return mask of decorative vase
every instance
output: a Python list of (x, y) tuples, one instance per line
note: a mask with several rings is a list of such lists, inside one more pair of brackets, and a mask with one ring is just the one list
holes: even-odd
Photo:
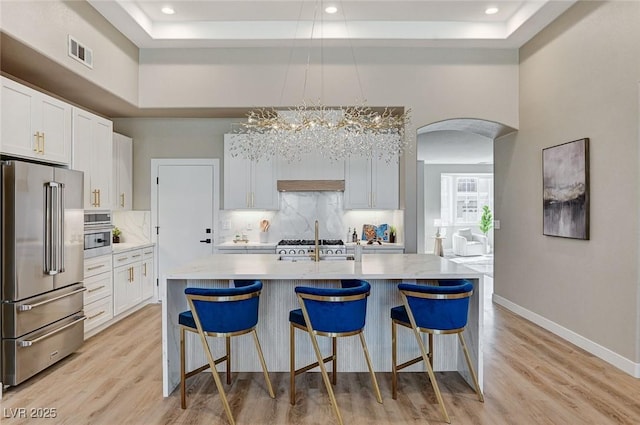
[(391, 233), (389, 236), (389, 243), (395, 243), (396, 241), (396, 235), (395, 233)]

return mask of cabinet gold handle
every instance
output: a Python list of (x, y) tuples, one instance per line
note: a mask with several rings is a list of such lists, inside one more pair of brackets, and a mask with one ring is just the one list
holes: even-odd
[(101, 264), (96, 266), (90, 267), (87, 268), (88, 271), (95, 270), (101, 268), (105, 266), (104, 264)]
[(147, 263), (142, 264), (144, 265), (144, 275), (146, 278), (147, 274)]
[(42, 143), (40, 153), (44, 154), (45, 152), (45, 133), (43, 132), (41, 133)]
[(251, 192), (251, 206), (254, 207), (255, 207), (255, 192)]
[(103, 314), (105, 314), (105, 310), (101, 311), (94, 315), (88, 317), (87, 320), (90, 320), (95, 318)]
[(33, 151), (37, 153), (39, 153), (39, 146), (40, 134), (41, 133), (37, 132), (35, 133), (34, 134), (34, 146)]
[(133, 282), (133, 269), (131, 266), (129, 269), (129, 282)]
[(100, 207), (101, 203), (100, 189), (98, 189), (97, 192), (97, 206)]
[(121, 195), (121, 207), (124, 208), (125, 206), (125, 195), (123, 192)]

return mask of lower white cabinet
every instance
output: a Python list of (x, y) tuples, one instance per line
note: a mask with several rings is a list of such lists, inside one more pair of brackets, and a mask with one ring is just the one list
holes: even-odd
[(155, 281), (154, 276), (154, 247), (143, 249), (142, 266), (142, 299), (143, 301), (150, 298), (154, 296), (154, 285)]
[(84, 312), (87, 319), (84, 324), (86, 338), (104, 329), (127, 315), (143, 305), (154, 296), (155, 287), (154, 266), (154, 246), (148, 246), (141, 248), (134, 248), (130, 250), (88, 259), (84, 263), (84, 284), (87, 289), (84, 293)]
[(84, 284), (87, 290), (84, 293), (84, 312), (87, 319), (84, 323), (84, 327), (85, 337), (104, 324), (108, 322), (113, 318), (112, 275), (112, 255), (107, 255), (86, 259), (84, 263)]
[(142, 300), (142, 261), (143, 249), (138, 249), (113, 255), (114, 268), (113, 273), (113, 291), (114, 301), (113, 312), (116, 316), (139, 304)]

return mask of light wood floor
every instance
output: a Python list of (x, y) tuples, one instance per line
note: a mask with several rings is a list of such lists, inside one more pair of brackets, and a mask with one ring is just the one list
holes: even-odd
[[(479, 403), (473, 391), (456, 373), (436, 373), (453, 424), (491, 424), (640, 424), (640, 381), (624, 373), (504, 309), (489, 302), (486, 307), (485, 340), (485, 403)], [(4, 424), (134, 424), (228, 424), (210, 373), (203, 373), (189, 381), (188, 410), (181, 410), (178, 391), (164, 400), (161, 389), (160, 305), (145, 308), (89, 340), (77, 353), (18, 387), (7, 390), (4, 395), (0, 420)], [(262, 375), (258, 373), (236, 373), (227, 393), (237, 424), (336, 424), (319, 373), (308, 373), (298, 378), (296, 407), (288, 403), (288, 373), (271, 373), (276, 399), (269, 399)], [(406, 373), (401, 375), (399, 400), (391, 399), (390, 374), (377, 374), (385, 404), (376, 404), (367, 373), (339, 374), (335, 392), (346, 424), (443, 424), (435, 398), (424, 374)], [(56, 408), (56, 419), (14, 419), (7, 417), (17, 408)], [(375, 346), (369, 349), (375, 356)]]

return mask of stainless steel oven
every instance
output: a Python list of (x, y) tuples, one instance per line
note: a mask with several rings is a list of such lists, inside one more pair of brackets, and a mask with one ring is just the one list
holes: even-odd
[(111, 219), (111, 211), (86, 211), (84, 214), (84, 258), (90, 258), (102, 255), (110, 254), (112, 251), (112, 235), (113, 225)]

